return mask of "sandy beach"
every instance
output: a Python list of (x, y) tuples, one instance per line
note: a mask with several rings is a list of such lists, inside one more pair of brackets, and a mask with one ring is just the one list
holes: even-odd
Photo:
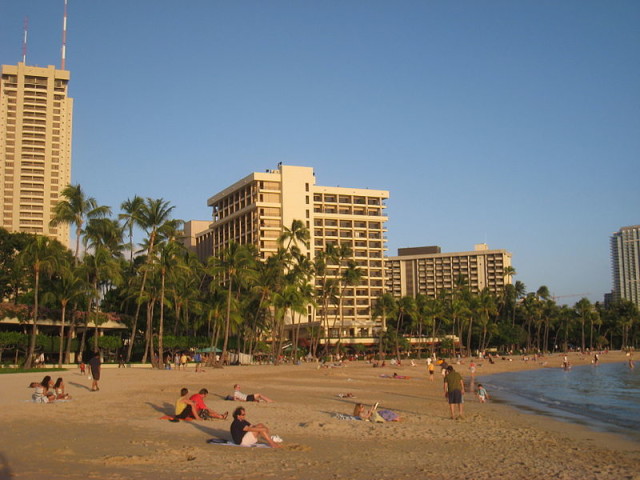
[[(0, 479), (199, 479), (215, 477), (226, 479), (264, 478), (317, 480), (336, 479), (368, 480), (373, 479), (640, 479), (640, 444), (616, 435), (601, 433), (544, 417), (522, 413), (507, 405), (496, 403), (480, 404), (473, 395), (466, 394), (464, 420), (450, 421), (439, 371), (430, 383), (424, 360), (416, 366), (374, 368), (363, 362), (351, 362), (340, 368), (319, 368), (316, 364), (211, 368), (196, 374), (192, 366), (186, 371), (159, 371), (148, 368), (103, 368), (99, 392), (90, 392), (91, 381), (76, 369), (61, 373), (74, 400), (48, 405), (30, 403), (29, 382), (41, 380), (42, 374), (13, 374), (0, 376), (0, 405), (4, 413), (0, 419)], [(264, 423), (285, 440), (280, 449), (235, 447), (207, 444), (208, 438), (229, 438), (231, 411), (241, 403), (223, 400), (237, 382), (246, 393), (260, 392), (275, 400), (272, 404), (245, 403), (248, 421)], [(172, 413), (174, 403), (182, 386), (194, 393), (204, 386), (211, 392), (206, 401), (216, 412), (230, 411), (228, 420), (171, 423), (159, 417)], [(335, 413), (351, 414), (355, 402), (379, 404), (400, 414), (403, 421), (381, 424), (337, 419)], [(478, 365), (477, 375), (560, 366), (562, 355), (544, 358), (545, 364), (515, 358)], [(602, 362), (624, 362), (627, 358), (617, 351), (602, 356)], [(572, 365), (588, 364), (591, 358), (570, 354)], [(403, 380), (379, 377), (395, 373), (411, 377)], [(468, 362), (455, 368), (468, 378)], [(350, 392), (356, 398), (341, 398), (337, 395)]]

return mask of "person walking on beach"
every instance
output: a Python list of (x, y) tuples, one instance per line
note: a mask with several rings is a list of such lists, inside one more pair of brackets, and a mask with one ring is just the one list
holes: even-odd
[(98, 351), (95, 351), (93, 357), (89, 360), (89, 364), (91, 373), (92, 381), (91, 391), (99, 391), (98, 381), (100, 380), (101, 366), (100, 355)]
[(478, 384), (477, 393), (480, 403), (485, 403), (487, 399), (489, 399), (490, 398), (488, 393), (484, 386), (482, 384)]
[(435, 372), (435, 367), (433, 363), (431, 362), (430, 361), (428, 365), (428, 369), (429, 377), (430, 381), (433, 381)]
[(458, 414), (458, 418), (463, 418), (463, 405), (464, 383), (460, 374), (454, 370), (453, 366), (449, 365), (446, 370), (446, 374), (444, 380), (444, 394), (448, 401), (450, 409), (451, 420), (456, 418), (454, 413), (455, 407), (457, 404)]
[[(257, 424), (253, 425), (246, 420), (246, 410), (242, 407), (238, 407), (233, 413), (233, 417), (234, 419), (230, 427), (230, 431), (233, 441), (236, 445), (247, 446), (255, 445), (261, 437), (273, 448), (279, 448), (280, 446), (273, 440), (268, 428), (262, 424)], [(278, 440), (279, 436), (274, 438)]]

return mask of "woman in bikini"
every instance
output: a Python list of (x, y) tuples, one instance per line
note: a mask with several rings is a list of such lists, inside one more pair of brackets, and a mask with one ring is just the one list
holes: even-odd
[(56, 396), (56, 399), (61, 400), (68, 400), (72, 398), (69, 394), (65, 393), (65, 386), (62, 377), (59, 377), (55, 383), (53, 388)]

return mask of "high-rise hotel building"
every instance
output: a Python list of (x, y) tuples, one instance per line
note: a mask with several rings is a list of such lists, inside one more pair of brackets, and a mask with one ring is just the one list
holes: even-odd
[(73, 101), (68, 95), (69, 71), (56, 69), (53, 65), (46, 68), (28, 66), (21, 62), (16, 65), (2, 65), (0, 81), (0, 226), (11, 232), (24, 232), (45, 235), (57, 239), (65, 245), (69, 245), (69, 228), (64, 223), (53, 228), (49, 226), (54, 207), (59, 200), (61, 191), (71, 182), (71, 150)]
[(640, 307), (640, 225), (622, 227), (619, 231), (614, 233), (611, 238), (611, 252), (613, 283), (613, 299), (624, 299), (633, 302), (636, 306)]
[[(208, 204), (213, 210), (213, 220), (208, 229), (196, 234), (196, 250), (201, 261), (217, 253), (231, 242), (254, 245), (262, 258), (267, 258), (278, 250), (277, 240), (285, 227), (290, 227), (294, 220), (303, 220), (310, 233), (310, 249), (300, 246), (311, 261), (330, 244), (339, 245), (347, 243), (352, 249), (352, 257), (363, 273), (360, 284), (346, 289), (343, 300), (344, 337), (372, 337), (381, 323), (372, 319), (371, 309), (374, 299), (381, 295), (384, 289), (384, 254), (386, 250), (385, 201), (389, 196), (389, 191), (339, 187), (316, 186), (313, 168), (278, 164), (277, 169), (264, 172), (254, 172), (208, 199)], [(308, 322), (319, 321), (319, 312), (309, 306)], [(327, 313), (332, 318), (338, 314), (337, 306), (330, 306)], [(329, 266), (329, 275), (337, 277), (340, 269)]]
[(440, 246), (405, 248), (398, 250), (398, 256), (387, 258), (387, 291), (398, 297), (421, 294), (436, 298), (442, 291), (451, 291), (455, 288), (457, 279), (463, 277), (468, 288), (473, 292), (477, 293), (486, 288), (493, 293), (499, 293), (503, 291), (505, 284), (511, 282), (510, 275), (504, 275), (505, 267), (510, 267), (512, 255), (505, 250), (490, 250), (486, 244), (477, 244), (473, 251), (449, 253), (441, 253)]

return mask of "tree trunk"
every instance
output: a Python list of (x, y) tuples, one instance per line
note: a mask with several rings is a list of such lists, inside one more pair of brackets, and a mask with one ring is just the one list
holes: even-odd
[(35, 350), (37, 330), (37, 324), (39, 304), (39, 279), (40, 273), (37, 265), (34, 269), (35, 278), (34, 293), (34, 311), (32, 332), (30, 337), (29, 346), (25, 362), (25, 368), (27, 369), (32, 367)]
[(63, 360), (64, 340), (64, 334), (65, 322), (66, 310), (67, 302), (62, 300), (61, 304), (62, 310), (61, 315), (60, 338), (59, 352), (58, 367), (61, 368)]

